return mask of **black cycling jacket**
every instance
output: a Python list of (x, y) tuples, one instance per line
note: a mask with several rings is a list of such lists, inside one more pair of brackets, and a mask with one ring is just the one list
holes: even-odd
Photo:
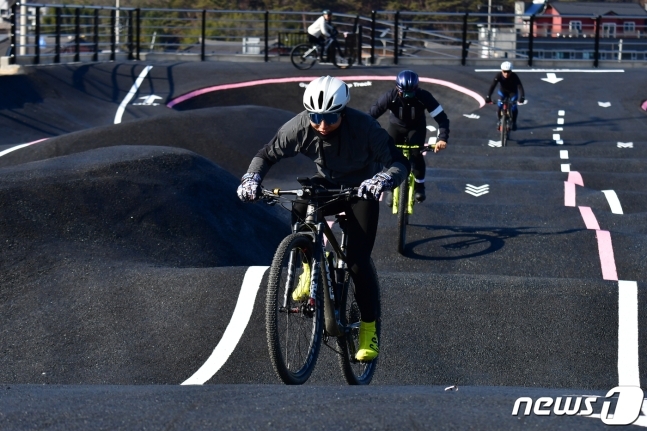
[(437, 123), (439, 131), (438, 139), (447, 142), (449, 135), (449, 120), (441, 105), (433, 96), (429, 91), (419, 88), (416, 91), (415, 97), (409, 98), (400, 97), (397, 88), (393, 88), (380, 96), (369, 112), (372, 117), (378, 119), (387, 109), (391, 111), (389, 121), (401, 127), (412, 129), (416, 127), (424, 127), (426, 124), (425, 110), (427, 110)]
[(517, 74), (511, 71), (506, 79), (503, 75), (500, 71), (495, 77), (487, 94), (490, 97), (498, 83), (500, 87), (501, 92), (509, 94), (517, 94), (521, 97), (525, 97), (524, 93), (524, 89), (522, 84)]
[(324, 137), (311, 127), (307, 111), (301, 112), (282, 126), (272, 140), (261, 149), (252, 160), (247, 173), (257, 173), (263, 178), (272, 166), (282, 158), (295, 156), (300, 153), (313, 160), (317, 168), (316, 177), (324, 178), (334, 184), (352, 187), (359, 186), (361, 182), (372, 177), (386, 168), (389, 175), (393, 178), (394, 184), (399, 184), (409, 175), (410, 163), (396, 147), (392, 139), (379, 123), (363, 112), (348, 107), (343, 111), (341, 126), (332, 133)]

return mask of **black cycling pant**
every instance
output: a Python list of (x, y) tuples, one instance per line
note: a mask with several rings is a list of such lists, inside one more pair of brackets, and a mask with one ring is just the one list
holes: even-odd
[(424, 180), (426, 171), (426, 165), (424, 157), (421, 151), (425, 143), (426, 135), (426, 125), (424, 124), (418, 125), (411, 128), (403, 127), (393, 123), (389, 123), (387, 131), (390, 136), (394, 139), (396, 145), (401, 144), (406, 142), (410, 144), (418, 144), (420, 148), (416, 149), (410, 150), (410, 160), (413, 174), (416, 179), (420, 180)]
[[(349, 271), (355, 285), (356, 293), (356, 299), (360, 312), (362, 321), (372, 322), (379, 318), (379, 303), (378, 292), (375, 288), (378, 284), (377, 276), (373, 270), (370, 259), (377, 231), (379, 216), (379, 202), (375, 200), (353, 199), (349, 201), (337, 201), (325, 206), (321, 210), (324, 216), (338, 214), (344, 211), (348, 219), (345, 227), (348, 239), (346, 252)], [(298, 220), (304, 220), (307, 209), (307, 201), (296, 199), (293, 206), (294, 210), (292, 217), (293, 224)]]
[(312, 44), (318, 45), (319, 49), (320, 56), (322, 59), (324, 55), (324, 51), (326, 40), (327, 39), (323, 36), (316, 37), (310, 34), (308, 34), (309, 42)]

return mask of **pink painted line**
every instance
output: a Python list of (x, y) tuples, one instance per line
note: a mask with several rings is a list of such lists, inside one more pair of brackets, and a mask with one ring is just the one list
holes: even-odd
[(588, 229), (599, 231), (600, 229), (598, 222), (595, 216), (590, 207), (578, 206), (579, 210), (587, 228)]
[(568, 177), (568, 182), (576, 184), (582, 186), (584, 186), (582, 177), (580, 173), (576, 171), (570, 171)]
[(617, 281), (618, 279), (613, 250), (610, 232), (603, 230), (597, 230), (596, 235), (598, 243), (598, 247), (601, 264), (602, 274), (604, 280), (610, 280)]
[(565, 190), (565, 206), (570, 207), (575, 207), (576, 205), (576, 193), (575, 184), (570, 182), (564, 182)]
[(647, 100), (645, 100), (642, 104), (641, 106), (643, 110), (647, 111)]
[[(303, 81), (310, 82), (317, 77), (315, 76), (309, 77), (299, 77), (277, 78), (251, 81), (208, 87), (190, 92), (174, 99), (167, 103), (167, 107), (171, 108), (180, 103), (200, 95), (216, 91), (226, 90), (249, 87), (261, 85), (289, 83), (292, 82), (301, 82)], [(431, 78), (420, 77), (419, 81), (444, 86), (453, 89), (474, 98), (479, 104), (479, 108), (485, 106), (485, 101), (481, 95), (473, 91), (450, 82)], [(338, 78), (348, 82), (365, 80), (380, 81), (394, 81), (397, 76), (343, 76)]]

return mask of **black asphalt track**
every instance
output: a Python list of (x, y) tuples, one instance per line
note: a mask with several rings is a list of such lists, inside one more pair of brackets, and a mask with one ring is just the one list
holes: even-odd
[[(0, 77), (0, 287), (0, 429), (297, 429), (595, 429), (606, 427), (599, 418), (510, 415), (517, 397), (601, 396), (617, 385), (627, 360), (619, 350), (619, 279), (637, 282), (638, 364), (641, 386), (645, 387), (646, 354), (647, 194), (645, 176), (647, 115), (640, 108), (645, 71), (627, 68), (623, 73), (556, 72), (565, 80), (554, 85), (541, 80), (546, 72), (520, 72), (529, 103), (519, 107), (519, 126), (507, 148), (492, 147), (498, 139), (494, 106), (481, 107), (475, 98), (440, 84), (424, 84), (442, 104), (452, 121), (448, 150), (427, 156), (427, 200), (413, 209), (404, 257), (395, 252), (395, 218), (383, 204), (373, 257), (381, 278), (383, 326), (378, 372), (368, 388), (345, 387), (333, 351), (323, 348), (314, 373), (305, 388), (282, 387), (271, 369), (265, 338), (263, 281), (253, 302), (250, 320), (229, 358), (204, 386), (179, 386), (207, 361), (229, 325), (248, 267), (269, 265), (277, 244), (289, 231), (287, 212), (277, 207), (239, 203), (234, 191), (251, 158), (300, 107), (306, 78), (330, 74), (353, 81), (351, 106), (365, 111), (392, 83), (367, 77), (395, 75), (402, 67), (358, 67), (343, 72), (323, 65), (302, 73), (287, 63), (154, 63), (125, 109), (120, 124), (114, 124), (118, 108), (147, 64), (131, 62), (27, 68), (27, 75)], [(457, 66), (414, 66), (419, 75), (449, 82), (483, 95), (495, 73)], [(267, 186), (293, 187), (296, 176), (314, 173), (311, 162), (299, 156), (276, 165), (265, 180)], [(581, 207), (589, 208), (601, 230), (610, 232), (616, 278), (605, 271), (597, 232), (586, 224)], [(168, 108), (166, 104), (197, 90), (248, 81), (301, 77), (305, 79), (207, 92)], [(477, 197), (465, 192), (469, 186), (487, 186), (488, 192)], [(614, 190), (622, 209), (621, 214), (603, 191)], [(155, 105), (144, 102), (151, 95), (159, 96)], [(567, 207), (569, 186), (576, 191)]]

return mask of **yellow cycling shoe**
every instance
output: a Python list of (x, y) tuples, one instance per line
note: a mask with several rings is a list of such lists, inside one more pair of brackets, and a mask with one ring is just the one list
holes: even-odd
[(303, 271), (299, 278), (297, 286), (292, 293), (292, 298), (295, 302), (299, 302), (307, 299), (310, 295), (311, 270), (309, 262), (303, 262), (302, 267)]
[(366, 322), (360, 321), (359, 340), (359, 349), (356, 355), (356, 360), (364, 362), (369, 362), (375, 359), (379, 353), (378, 338), (377, 338), (375, 322)]

